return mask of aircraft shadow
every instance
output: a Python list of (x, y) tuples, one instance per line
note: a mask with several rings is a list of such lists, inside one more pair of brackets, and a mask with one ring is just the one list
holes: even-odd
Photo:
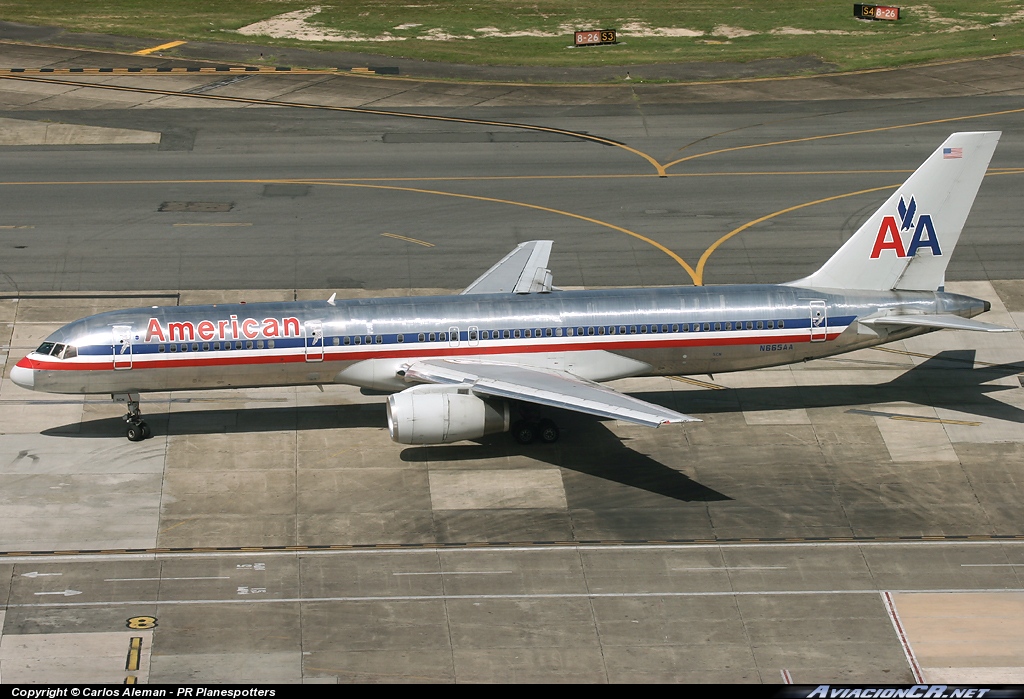
[[(168, 413), (145, 414), (146, 403), (143, 399), (144, 418), (156, 435), (178, 435), (265, 432), (271, 431), (332, 429), (342, 427), (383, 427), (387, 424), (384, 404), (288, 407), (261, 407), (224, 410), (190, 410)], [(94, 438), (124, 437), (125, 424), (119, 416), (84, 421), (52, 428), (41, 432), (47, 436)]]
[[(678, 408), (684, 412), (699, 414), (786, 409), (858, 406), (896, 402), (908, 402), (930, 407), (951, 409), (980, 417), (1024, 423), (1024, 410), (992, 398), (989, 394), (1018, 389), (1017, 387), (985, 384), (990, 381), (1024, 372), (1024, 362), (975, 367), (976, 352), (972, 350), (951, 350), (942, 352), (905, 372), (888, 383), (873, 385), (831, 385), (724, 389), (719, 391), (688, 392), (684, 394), (686, 403)], [(669, 393), (651, 392), (635, 396), (654, 402), (670, 404)], [(679, 400), (680, 394), (674, 393), (675, 399)]]
[(555, 445), (539, 444), (519, 446), (505, 434), (492, 436), (469, 443), (412, 447), (406, 449), (400, 454), (403, 461), (416, 463), (474, 461), (521, 455), (581, 474), (684, 502), (732, 500), (727, 496), (695, 481), (679, 471), (630, 448), (598, 418), (565, 411), (547, 412), (562, 429), (562, 437)]

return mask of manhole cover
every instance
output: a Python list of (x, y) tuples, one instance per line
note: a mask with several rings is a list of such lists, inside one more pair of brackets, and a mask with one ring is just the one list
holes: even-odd
[(201, 202), (179, 201), (168, 201), (162, 203), (157, 210), (160, 212), (206, 212), (210, 213), (221, 212), (229, 212), (233, 207), (233, 202)]

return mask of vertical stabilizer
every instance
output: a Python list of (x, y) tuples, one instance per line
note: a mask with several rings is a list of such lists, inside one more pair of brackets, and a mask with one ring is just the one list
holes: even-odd
[(792, 282), (787, 285), (823, 288), (878, 290), (894, 289), (934, 291), (944, 286), (945, 271), (1001, 134), (997, 132), (962, 132), (952, 134), (818, 271), (808, 277)]

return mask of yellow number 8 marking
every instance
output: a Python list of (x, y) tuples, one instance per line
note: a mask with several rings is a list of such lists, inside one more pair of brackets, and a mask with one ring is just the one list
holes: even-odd
[(158, 626), (156, 618), (151, 616), (138, 616), (127, 619), (126, 627), (130, 629), (151, 629)]

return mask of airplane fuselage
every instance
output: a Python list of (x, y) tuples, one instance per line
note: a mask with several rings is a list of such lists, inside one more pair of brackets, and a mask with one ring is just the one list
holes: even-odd
[(720, 373), (779, 365), (841, 353), (928, 332), (930, 328), (882, 327), (859, 324), (856, 319), (894, 310), (904, 314), (946, 314), (969, 318), (988, 310), (986, 301), (944, 292), (894, 291), (825, 291), (773, 285), (722, 286), (580, 291), (516, 295), (493, 294), (348, 300), (142, 308), (94, 315), (62, 327), (20, 365), (18, 382), (46, 392), (97, 394), (344, 383), (381, 391), (400, 391), (408, 387), (403, 368), (419, 358), (470, 357), (567, 372), (597, 382), (630, 376)]

